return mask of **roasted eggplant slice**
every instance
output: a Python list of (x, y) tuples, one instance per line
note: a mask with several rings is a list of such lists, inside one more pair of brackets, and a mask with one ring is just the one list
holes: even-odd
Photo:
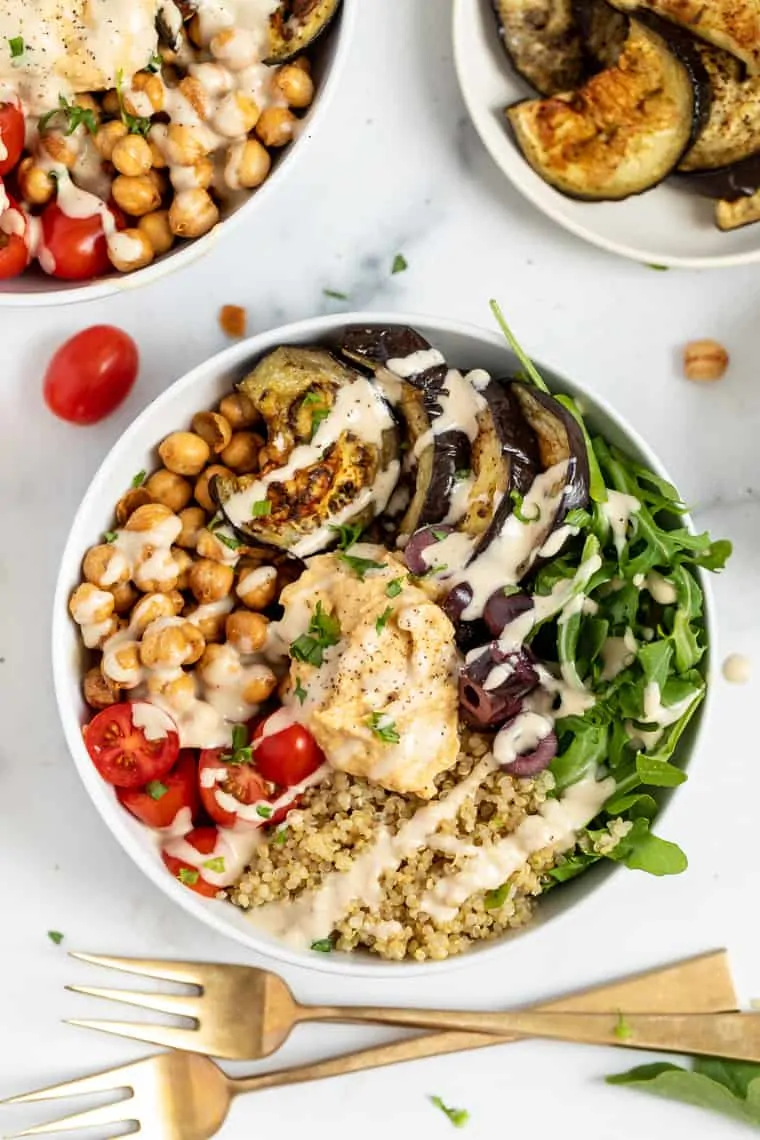
[(696, 141), (679, 164), (678, 171), (689, 172), (719, 168), (741, 161), (760, 151), (760, 77), (753, 76), (746, 78), (742, 64), (732, 55), (711, 45), (695, 43), (708, 78), (711, 91), (709, 115)]
[(629, 22), (626, 16), (613, 8), (604, 0), (574, 0), (574, 11), (582, 41), (586, 65), (586, 77), (617, 65), (629, 32)]
[(724, 199), (732, 202), (738, 199), (752, 197), (760, 187), (760, 152), (742, 161), (712, 170), (697, 171), (679, 176), (679, 184), (697, 194), (712, 199)]
[(399, 471), (397, 428), (390, 408), (371, 380), (344, 365), (325, 349), (283, 346), (266, 355), (238, 387), (260, 412), (267, 430), (267, 446), (271, 456), (257, 475), (214, 480), (212, 492), (225, 519), (242, 539), (286, 549), (300, 556), (315, 553), (336, 541), (331, 526), (339, 522), (366, 525), (384, 509), (396, 485)]
[(582, 82), (584, 75), (584, 50), (575, 16), (573, 0), (491, 0), (504, 48), (515, 70), (539, 93), (549, 96), (576, 86)]
[(563, 506), (563, 514), (570, 510), (587, 506), (588, 501), (590, 477), (586, 444), (582, 431), (571, 413), (549, 394), (521, 381), (514, 381), (511, 388), (525, 419), (536, 435), (542, 468), (545, 470), (565, 460), (569, 460), (571, 465), (567, 478), (567, 484)]
[(723, 231), (731, 231), (760, 221), (760, 190), (753, 195), (732, 201), (722, 200), (715, 202), (715, 221), (719, 229)]
[(287, 61), (305, 50), (322, 34), (334, 18), (340, 5), (340, 0), (283, 0), (270, 18), (270, 43), (268, 56), (265, 62), (271, 64), (279, 64)]
[(544, 100), (526, 100), (507, 109), (507, 117), (526, 160), (543, 179), (568, 196), (590, 200), (620, 200), (658, 184), (674, 170), (691, 141), (695, 126), (701, 126), (702, 102), (698, 96), (693, 72), (673, 52), (660, 34), (633, 20), (618, 66), (595, 75), (581, 89)]
[(623, 11), (635, 14), (645, 9), (685, 29), (694, 35), (731, 53), (744, 63), (751, 74), (760, 74), (760, 8), (756, 0), (610, 0), (613, 6)]

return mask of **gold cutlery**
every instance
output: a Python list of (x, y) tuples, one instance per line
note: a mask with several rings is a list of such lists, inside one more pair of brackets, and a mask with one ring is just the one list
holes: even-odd
[[(456, 1019), (457, 1013), (419, 1011), (419, 1021), (413, 1011), (386, 1008), (322, 1007), (299, 1005), (284, 981), (269, 971), (247, 966), (108, 957), (74, 953), (77, 959), (129, 973), (199, 987), (200, 994), (184, 995), (77, 986), (67, 987), (75, 992), (116, 1001), (167, 1014), (193, 1019), (196, 1026), (189, 1028), (133, 1022), (74, 1019), (71, 1023), (154, 1044), (231, 1060), (254, 1059), (271, 1054), (285, 1041), (295, 1024), (312, 1020), (364, 1021), (432, 1027), (431, 1018)], [(736, 1009), (737, 1003), (725, 951), (717, 951), (574, 995), (541, 1004), (540, 1009), (553, 1011), (611, 1013), (621, 1009), (634, 1013), (708, 1013)], [(431, 1039), (431, 1054), (495, 1043), (492, 1038), (484, 1040), (482, 1034), (514, 1033), (505, 1026), (482, 1026), (473, 1033), (438, 1035)], [(435, 1022), (436, 1027), (445, 1028), (443, 1022)], [(447, 1049), (446, 1037), (453, 1037)], [(488, 1015), (472, 1014), (475, 1019)]]
[[(169, 1052), (99, 1074), (12, 1098), (5, 1104), (20, 1104), (91, 1093), (127, 1090), (129, 1097), (16, 1133), (16, 1137), (46, 1134), (69, 1129), (135, 1123), (145, 1140), (206, 1140), (219, 1130), (235, 1097), (244, 1093), (347, 1074), (424, 1057), (500, 1043), (503, 1039), (468, 1033), (442, 1033), (399, 1042), (307, 1065), (237, 1080), (229, 1079), (211, 1059), (187, 1052)], [(602, 986), (549, 1003), (552, 1010), (608, 1010), (698, 1009), (704, 1012), (735, 1007), (736, 1001), (723, 950)], [(166, 963), (140, 963), (150, 969), (149, 976), (166, 977)], [(180, 980), (175, 968), (170, 979), (186, 981), (195, 964), (171, 963), (186, 972)], [(619, 1019), (606, 1014), (606, 1021), (619, 1028)], [(216, 966), (215, 970), (230, 970), (225, 966)]]

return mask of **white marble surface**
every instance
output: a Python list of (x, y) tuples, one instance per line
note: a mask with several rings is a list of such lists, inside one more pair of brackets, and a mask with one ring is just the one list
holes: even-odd
[[(733, 565), (715, 587), (723, 651), (760, 652), (758, 449), (760, 394), (756, 373), (758, 279), (753, 269), (719, 273), (653, 272), (593, 251), (555, 229), (509, 191), (464, 117), (453, 73), (448, 0), (361, 0), (356, 39), (341, 89), (317, 138), (258, 217), (181, 276), (86, 307), (0, 312), (0, 488), (0, 697), (4, 725), (0, 741), (0, 1096), (135, 1058), (141, 1048), (61, 1025), (62, 1017), (109, 1014), (63, 991), (65, 982), (109, 983), (66, 957), (65, 949), (242, 960), (241, 951), (193, 923), (143, 879), (96, 817), (67, 756), (52, 699), (48, 645), (52, 588), (69, 520), (101, 458), (132, 417), (174, 378), (222, 346), (216, 311), (226, 301), (247, 306), (253, 331), (340, 305), (323, 297), (324, 287), (350, 293), (350, 305), (442, 314), (488, 325), (487, 299), (496, 296), (531, 352), (611, 398), (657, 448), (704, 523), (737, 543)], [(730, 949), (743, 1000), (760, 993), (756, 946), (758, 761), (753, 711), (760, 697), (760, 669), (748, 686), (734, 689), (715, 676), (716, 708), (692, 771), (661, 829), (686, 847), (692, 863), (686, 876), (662, 882), (623, 872), (561, 926), (552, 955), (536, 961), (529, 938), (506, 948), (487, 968), (464, 968), (426, 983), (365, 983), (290, 970), (298, 995), (311, 999), (502, 1007), (724, 944)], [(223, 1134), (231, 1140), (274, 1130), (278, 1136), (341, 1134), (449, 1136), (451, 1126), (425, 1099), (430, 1092), (471, 1110), (468, 1136), (560, 1133), (569, 1140), (628, 1140), (688, 1131), (693, 1140), (741, 1134), (741, 1126), (603, 1085), (601, 1077), (637, 1061), (611, 1051), (526, 1043), (260, 1096), (237, 1104)], [(75, 330), (102, 320), (122, 325), (138, 339), (142, 353), (141, 380), (125, 407), (97, 428), (77, 429), (54, 420), (41, 402), (41, 375), (52, 348)], [(698, 387), (681, 380), (677, 357), (684, 340), (713, 335), (732, 351), (731, 372), (721, 384)], [(299, 1030), (276, 1062), (289, 1063), (382, 1039), (380, 1032), (336, 1028)], [(0, 1115), (0, 1133), (30, 1124), (41, 1114), (6, 1108)], [(407, 273), (389, 275), (397, 251), (409, 259)], [(48, 942), (48, 929), (65, 932), (61, 948)]]

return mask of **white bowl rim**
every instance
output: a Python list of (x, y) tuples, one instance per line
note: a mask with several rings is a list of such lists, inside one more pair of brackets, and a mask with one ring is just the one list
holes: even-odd
[(461, 93), (470, 119), (483, 145), (506, 179), (535, 208), (561, 227), (578, 237), (608, 252), (653, 267), (700, 269), (724, 269), (757, 263), (760, 259), (760, 248), (740, 253), (710, 256), (679, 256), (632, 246), (611, 239), (590, 229), (566, 215), (550, 201), (537, 201), (528, 185), (514, 180), (503, 165), (487, 134), (480, 126), (481, 107), (473, 97), (466, 75), (466, 64), (462, 55), (460, 25), (468, 16), (466, 5), (472, 0), (454, 0), (452, 11), (452, 32), (454, 64)]
[[(78, 534), (92, 504), (98, 500), (100, 482), (159, 408), (190, 391), (208, 372), (221, 373), (281, 343), (306, 336), (318, 339), (348, 324), (403, 324), (476, 339), (510, 353), (509, 347), (499, 333), (453, 319), (404, 312), (359, 311), (308, 318), (256, 334), (208, 358), (164, 389), (133, 421), (104, 457), (75, 513), (61, 558), (53, 605), (51, 649), (55, 698), (68, 747), (82, 781), (106, 826), (132, 860), (164, 895), (216, 932), (263, 956), (293, 966), (335, 975), (374, 978), (406, 978), (450, 971), (507, 951), (511, 940), (509, 933), (478, 945), (474, 952), (464, 952), (441, 961), (391, 962), (371, 956), (351, 953), (318, 954), (295, 950), (285, 944), (262, 941), (252, 923), (250, 933), (231, 927), (207, 901), (171, 878), (162, 866), (148, 858), (128, 827), (128, 814), (111, 795), (90, 760), (83, 743), (80, 720), (68, 702), (66, 689), (71, 667), (63, 649), (70, 629), (67, 603), (72, 583), (67, 571), (73, 559), (79, 562), (88, 541)], [(644, 439), (605, 400), (591, 392), (581, 381), (567, 381), (582, 396), (587, 395), (601, 414), (617, 427), (662, 478), (670, 479), (667, 471)], [(538, 938), (542, 932), (577, 914), (610, 879), (620, 880), (621, 865), (611, 864), (598, 885), (544, 921), (516, 932), (517, 936)], [(705, 623), (709, 655), (714, 657), (717, 645), (712, 594), (706, 574), (696, 570), (705, 596)], [(697, 751), (711, 705), (711, 687), (708, 683), (690, 756)], [(658, 823), (668, 809), (669, 799), (658, 811)]]
[[(0, 291), (0, 308), (37, 308), (88, 302), (112, 296), (148, 285), (190, 264), (211, 252), (236, 221), (240, 220), (270, 195), (273, 186), (277, 187), (313, 139), (338, 86), (351, 44), (359, 7), (358, 0), (342, 0), (339, 22), (334, 30), (336, 42), (324, 82), (318, 90), (308, 120), (308, 129), (301, 134), (263, 185), (250, 194), (247, 200), (206, 234), (169, 253), (144, 268), (125, 274), (113, 273), (94, 282), (70, 288), (53, 285), (55, 278), (50, 277), (51, 287), (28, 292)], [(325, 35), (331, 34), (331, 29), (325, 29)]]

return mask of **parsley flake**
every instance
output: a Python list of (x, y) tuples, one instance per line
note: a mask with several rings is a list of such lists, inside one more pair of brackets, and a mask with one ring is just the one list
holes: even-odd
[(270, 819), (273, 813), (271, 806), (259, 802), (256, 806), (256, 812), (259, 817), (266, 820)]
[(215, 534), (216, 539), (231, 550), (236, 552), (239, 548), (243, 544), (233, 536), (224, 534), (217, 530), (216, 529)]
[(331, 938), (326, 938), (312, 942), (311, 946), (311, 950), (323, 953), (327, 953), (332, 952), (334, 946)]
[(255, 501), (252, 505), (252, 517), (265, 517), (271, 514), (272, 504), (269, 499)]
[(398, 253), (393, 259), (391, 271), (392, 275), (405, 271), (408, 267), (408, 262), (402, 254)]
[(169, 789), (165, 784), (157, 780), (152, 780), (147, 784), (145, 789), (147, 793), (153, 801), (158, 801), (166, 795)]
[(443, 1112), (454, 1126), (459, 1128), (465, 1126), (469, 1119), (469, 1112), (464, 1109), (448, 1107), (440, 1096), (430, 1096), (430, 1100), (432, 1104)]
[(152, 125), (151, 118), (133, 115), (126, 110), (123, 94), (123, 83), (124, 79), (123, 70), (120, 69), (116, 75), (116, 90), (120, 113), (120, 118), (126, 127), (128, 132), (134, 134), (138, 134), (146, 137)]
[(434, 539), (438, 542), (442, 541), (448, 537), (448, 532), (446, 531), (433, 529), (431, 532)]
[(510, 886), (509, 882), (505, 882), (497, 889), (487, 891), (484, 897), (484, 908), (487, 910), (496, 910), (501, 908), (507, 900), (510, 894)]
[(146, 479), (147, 473), (144, 469), (137, 472), (131, 481), (131, 488), (136, 489), (142, 486)]
[(114, 542), (118, 537), (118, 531), (108, 531), (103, 534), (104, 541), (109, 544)]
[(204, 869), (207, 869), (214, 873), (223, 873), (225, 870), (225, 861), (224, 856), (219, 856), (207, 860), (203, 865)]
[(234, 725), (232, 732), (232, 748), (231, 752), (222, 753), (219, 758), (226, 764), (239, 765), (252, 763), (253, 755), (253, 749), (249, 744), (248, 731), (246, 725)]
[(287, 840), (287, 825), (283, 825), (275, 831), (272, 841), (276, 846), (283, 846)]
[(7, 39), (11, 58), (16, 59), (23, 55), (25, 50), (25, 43), (22, 36), (16, 36)]
[(622, 1041), (628, 1041), (632, 1036), (632, 1031), (622, 1012), (619, 1012), (617, 1021), (613, 1031), (617, 1040)]
[(58, 107), (42, 115), (38, 122), (38, 131), (43, 134), (49, 127), (51, 121), (57, 116), (61, 116), (65, 123), (65, 135), (70, 136), (80, 125), (84, 125), (88, 132), (95, 135), (99, 129), (92, 109), (80, 107), (74, 102), (70, 102), (61, 94), (58, 101)]
[(156, 53), (153, 53), (145, 69), (155, 74), (160, 72), (163, 64), (163, 60), (160, 54)]
[(470, 478), (472, 473), (470, 468), (463, 468), (455, 471), (454, 475), (455, 481), (464, 481)]
[(337, 300), (345, 301), (349, 299), (348, 294), (330, 289), (325, 288), (323, 291), (324, 296)]
[(389, 618), (393, 612), (392, 607), (388, 606), (382, 614), (376, 619), (375, 627), (378, 634), (381, 633), (387, 623)]
[(49, 940), (56, 945), (60, 945), (64, 938), (63, 933), (53, 930), (47, 932)]
[(321, 601), (318, 601), (310, 622), (307, 633), (296, 639), (290, 646), (290, 654), (292, 658), (318, 667), (322, 665), (325, 649), (338, 643), (341, 635), (340, 625), (337, 618), (324, 612)]
[(178, 873), (177, 877), (184, 885), (193, 886), (198, 882), (199, 876), (199, 871), (185, 867), (181, 867)]
[(340, 560), (346, 564), (357, 576), (361, 580), (363, 581), (367, 572), (371, 570), (380, 570), (385, 569), (385, 564), (374, 560), (351, 555), (343, 553), (339, 555)]
[(309, 692), (303, 687), (300, 676), (296, 678), (296, 683), (294, 691), (294, 694), (302, 706)]
[(330, 408), (316, 408), (312, 414), (311, 423), (311, 427), (310, 442), (314, 439), (321, 424), (330, 415)]
[(384, 714), (375, 712), (368, 717), (365, 723), (370, 729), (373, 735), (383, 743), (398, 743), (401, 739), (393, 721), (388, 720)]
[(527, 524), (533, 523), (539, 521), (541, 517), (540, 507), (535, 503), (535, 513), (531, 516), (526, 515), (523, 511), (524, 496), (514, 488), (510, 493), (510, 499), (513, 505), (513, 513), (520, 523)]
[(403, 578), (397, 578), (390, 581), (386, 586), (385, 593), (388, 598), (395, 598), (402, 592), (403, 586)]
[(338, 534), (338, 547), (342, 550), (347, 550), (358, 541), (363, 529), (362, 525), (358, 523), (350, 523), (339, 525), (330, 525), (330, 529)]

